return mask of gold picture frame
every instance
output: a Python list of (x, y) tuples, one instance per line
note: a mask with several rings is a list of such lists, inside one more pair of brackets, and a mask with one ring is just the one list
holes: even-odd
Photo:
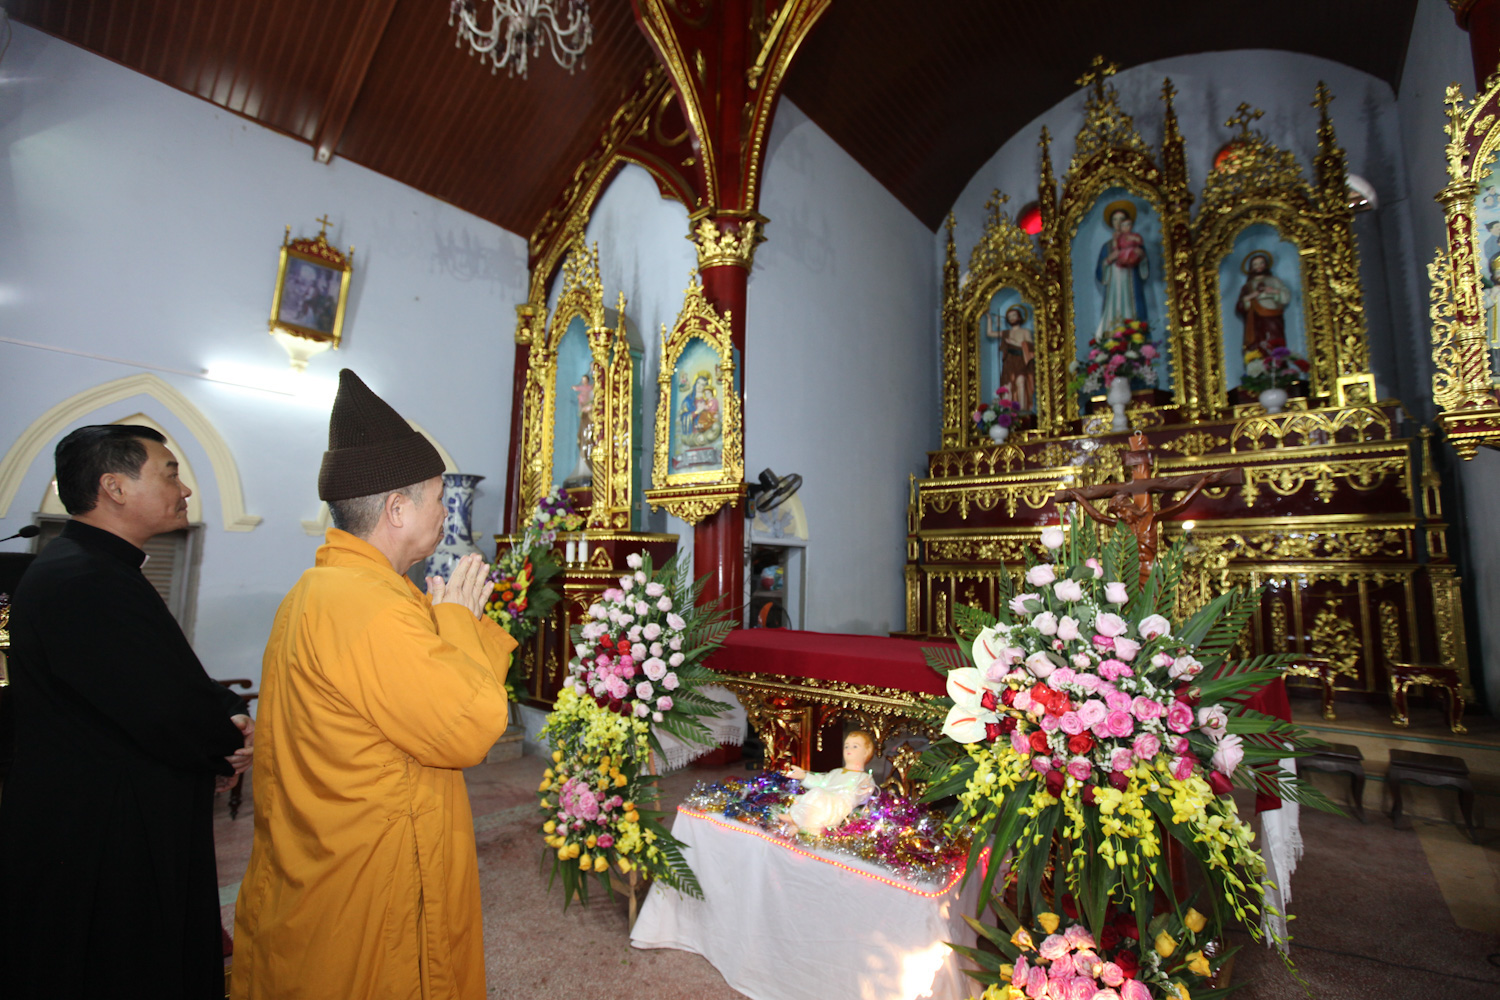
[(1445, 151), (1449, 182), (1437, 196), (1445, 212), (1447, 240), (1428, 269), (1431, 286), (1432, 353), (1434, 362), (1433, 399), (1443, 431), (1463, 459), (1472, 459), (1480, 446), (1500, 448), (1500, 398), (1496, 362), (1500, 338), (1500, 281), (1486, 286), (1484, 258), (1498, 256), (1483, 249), (1486, 238), (1482, 223), (1500, 219), (1500, 207), (1486, 204), (1491, 195), (1500, 195), (1494, 169), (1500, 142), (1500, 73), (1495, 73), (1471, 102), (1466, 100), (1458, 83), (1450, 84), (1445, 95), (1448, 140)]
[[(696, 272), (685, 293), (684, 304), (670, 332), (663, 324), (653, 459), (652, 489), (645, 494), (653, 509), (664, 508), (676, 516), (694, 524), (726, 505), (736, 506), (745, 495), (742, 415), (735, 354), (728, 312), (721, 316), (707, 300)], [(684, 366), (694, 370), (678, 372)]]
[(271, 335), (287, 349), (296, 368), (303, 369), (309, 357), (329, 348), (337, 349), (341, 341), (353, 268), (353, 245), (345, 255), (329, 244), (326, 237), (329, 220), (325, 216), (318, 220), (322, 227), (316, 238), (291, 239), (288, 225), (280, 251), (278, 270), (268, 328)]
[[(1314, 172), (1318, 186), (1308, 184), (1294, 155), (1277, 147), (1250, 124), (1262, 114), (1243, 103), (1225, 127), (1241, 129), (1224, 148), (1204, 183), (1193, 231), (1195, 270), (1200, 276), (1204, 410), (1212, 415), (1232, 412), (1229, 359), (1225, 347), (1226, 332), (1220, 283), (1225, 261), (1233, 254), (1247, 249), (1236, 245), (1254, 226), (1270, 227), (1278, 240), (1296, 247), (1296, 262), (1279, 261), (1262, 245), (1247, 250), (1242, 264), (1261, 254), (1274, 262), (1265, 269), (1297, 267), (1306, 355), (1309, 406), (1369, 404), (1376, 402), (1369, 353), (1343, 151), (1338, 146), (1327, 110), (1331, 96), (1320, 82), (1314, 104), (1320, 109), (1319, 146)], [(1360, 385), (1351, 401), (1349, 386)]]

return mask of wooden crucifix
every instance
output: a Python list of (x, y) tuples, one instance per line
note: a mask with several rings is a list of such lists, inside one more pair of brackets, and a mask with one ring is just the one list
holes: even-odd
[[(1091, 519), (1110, 527), (1123, 522), (1134, 531), (1138, 546), (1141, 586), (1145, 584), (1157, 555), (1159, 543), (1159, 521), (1171, 517), (1187, 508), (1203, 489), (1210, 486), (1239, 485), (1244, 481), (1243, 469), (1218, 470), (1204, 474), (1164, 478), (1152, 478), (1153, 464), (1145, 435), (1137, 430), (1130, 439), (1124, 463), (1131, 471), (1131, 481), (1121, 484), (1109, 484), (1058, 491), (1053, 497), (1054, 503), (1076, 502)], [(1153, 495), (1168, 495), (1185, 491), (1185, 496), (1169, 506), (1156, 508)], [(1105, 512), (1099, 511), (1091, 501), (1108, 498)]]

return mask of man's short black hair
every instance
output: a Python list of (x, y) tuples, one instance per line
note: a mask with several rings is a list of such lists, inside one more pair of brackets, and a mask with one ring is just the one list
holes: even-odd
[(147, 426), (110, 424), (85, 426), (70, 433), (59, 442), (54, 452), (58, 495), (65, 509), (72, 515), (87, 513), (96, 507), (101, 476), (109, 473), (122, 474), (136, 480), (148, 456), (143, 439), (165, 444), (167, 439), (159, 432)]

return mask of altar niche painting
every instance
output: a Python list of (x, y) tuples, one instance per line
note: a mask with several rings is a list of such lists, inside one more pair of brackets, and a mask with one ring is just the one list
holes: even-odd
[(552, 486), (576, 487), (587, 485), (592, 482), (593, 414), (594, 380), (593, 359), (585, 319), (574, 314), (558, 343), (556, 358), (556, 380), (553, 397), (555, 406), (553, 435)]
[(723, 467), (723, 412), (724, 388), (721, 383), (720, 355), (706, 340), (696, 337), (689, 340), (677, 360), (672, 383), (669, 431), (669, 474), (713, 472)]
[(1221, 261), (1218, 272), (1226, 388), (1239, 388), (1254, 395), (1271, 386), (1273, 376), (1277, 387), (1291, 389), (1292, 383), (1307, 382), (1309, 367), (1303, 307), (1301, 260), (1298, 247), (1282, 238), (1274, 226), (1259, 222), (1239, 232), (1228, 255)]
[[(1087, 376), (1091, 352), (1132, 321), (1145, 323), (1145, 337), (1135, 346), (1141, 355), (1131, 382), (1134, 389), (1171, 388), (1167, 330), (1167, 304), (1161, 223), (1159, 214), (1149, 201), (1117, 186), (1104, 190), (1081, 220), (1071, 246), (1072, 288), (1075, 342), (1081, 374)], [(1082, 391), (1091, 396), (1104, 392), (1108, 381), (1101, 366), (1096, 378), (1087, 380)]]
[(999, 388), (1009, 388), (1009, 398), (1018, 405), (1020, 413), (1035, 413), (1036, 361), (1036, 344), (1033, 306), (1022, 299), (1020, 291), (1005, 286), (992, 295), (987, 312), (980, 319), (979, 343), (981, 403), (992, 403)]

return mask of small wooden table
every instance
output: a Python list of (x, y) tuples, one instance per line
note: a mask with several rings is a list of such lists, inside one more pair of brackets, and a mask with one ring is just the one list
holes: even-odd
[(1436, 787), (1454, 787), (1458, 791), (1460, 807), (1470, 841), (1475, 841), (1473, 818), (1474, 792), (1467, 765), (1463, 759), (1453, 756), (1425, 754), (1391, 749), (1387, 780), (1391, 788), (1393, 800), (1391, 816), (1394, 825), (1403, 829), (1401, 783), (1413, 783)]

